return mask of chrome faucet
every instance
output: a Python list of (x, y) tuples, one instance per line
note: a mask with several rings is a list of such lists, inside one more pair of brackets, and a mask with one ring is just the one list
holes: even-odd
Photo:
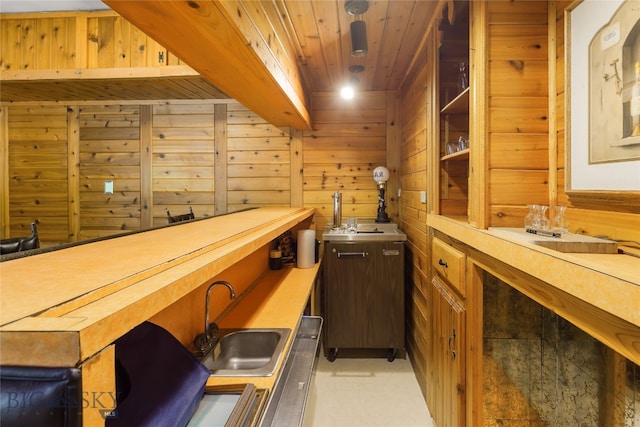
[(210, 294), (212, 289), (217, 285), (222, 285), (226, 286), (229, 290), (230, 294), (230, 299), (232, 300), (236, 297), (235, 292), (232, 286), (229, 282), (220, 280), (221, 281), (216, 281), (211, 284), (208, 288), (206, 293), (205, 310), (205, 335), (208, 342), (213, 338), (210, 333), (209, 329), (210, 329), (209, 317), (210, 303)]
[(207, 353), (215, 344), (215, 331), (218, 327), (214, 324), (211, 324), (209, 320), (210, 306), (210, 293), (213, 288), (218, 285), (225, 285), (229, 290), (232, 301), (236, 296), (235, 292), (232, 286), (229, 282), (220, 280), (212, 283), (208, 288), (206, 292), (204, 327), (204, 333), (199, 333), (194, 340), (194, 345), (196, 350), (195, 354), (201, 356)]

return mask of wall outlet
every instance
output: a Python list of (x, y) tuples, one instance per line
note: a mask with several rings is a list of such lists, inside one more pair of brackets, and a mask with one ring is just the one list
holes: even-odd
[(420, 191), (420, 202), (424, 204), (426, 204), (426, 191), (422, 190), (424, 191)]
[(104, 181), (104, 194), (113, 194), (114, 188), (113, 181), (111, 180), (106, 180), (108, 181)]

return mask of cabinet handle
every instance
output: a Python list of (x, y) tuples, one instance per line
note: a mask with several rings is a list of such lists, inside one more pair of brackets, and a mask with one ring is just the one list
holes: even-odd
[(367, 254), (366, 252), (338, 252), (337, 255), (338, 258), (342, 257), (355, 256), (365, 258)]
[(452, 334), (449, 338), (448, 343), (448, 348), (451, 353), (452, 359), (455, 360), (456, 358), (456, 352), (453, 348), (452, 350), (452, 342), (456, 337), (456, 332), (454, 328)]
[(438, 264), (446, 268), (448, 268), (448, 266), (447, 262), (443, 261), (443, 259), (439, 259)]

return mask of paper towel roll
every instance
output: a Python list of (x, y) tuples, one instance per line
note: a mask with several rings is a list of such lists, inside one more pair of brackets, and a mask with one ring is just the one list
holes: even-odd
[(315, 262), (315, 230), (299, 230), (297, 237), (297, 268), (310, 268), (314, 266)]

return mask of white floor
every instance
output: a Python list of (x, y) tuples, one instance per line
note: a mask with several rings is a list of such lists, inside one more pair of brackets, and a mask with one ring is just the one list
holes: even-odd
[(433, 427), (434, 425), (415, 377), (409, 358), (403, 359), (398, 358), (389, 363), (385, 358), (364, 359), (360, 358), (338, 358), (331, 364), (321, 353), (312, 387), (308, 398), (303, 427)]

